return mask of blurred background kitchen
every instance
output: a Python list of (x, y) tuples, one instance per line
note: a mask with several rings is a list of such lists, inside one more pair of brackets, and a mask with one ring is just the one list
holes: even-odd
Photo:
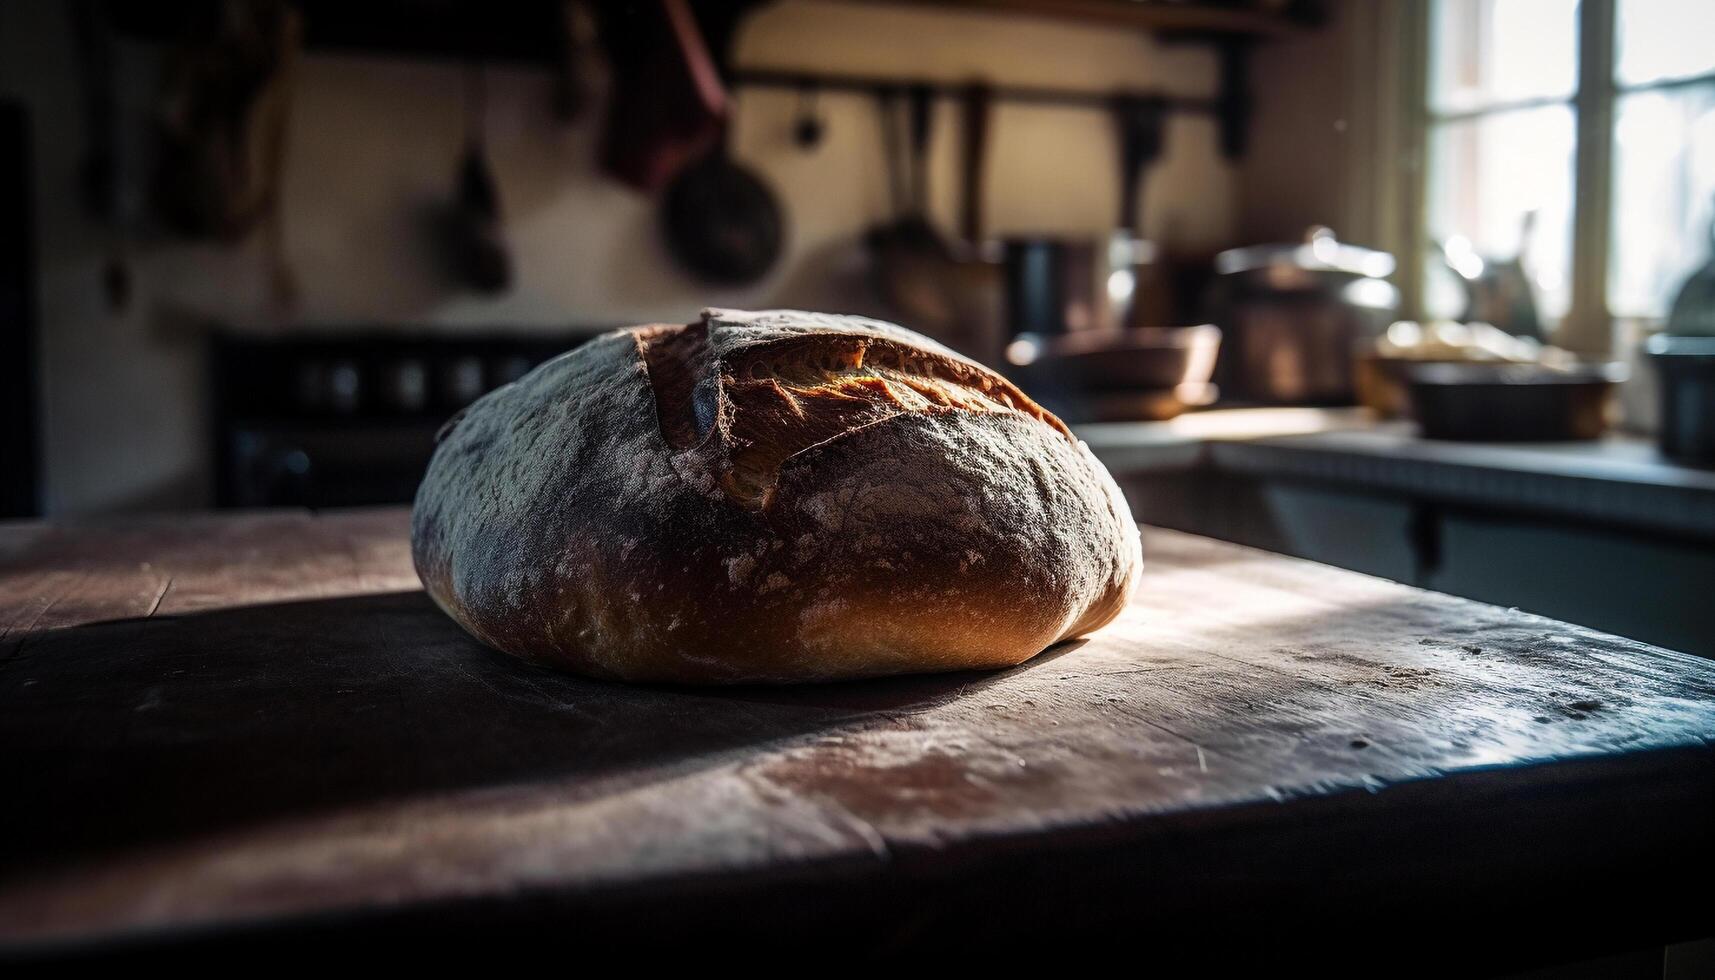
[(1703, 595), (1715, 576), (1715, 5), (1703, 0), (733, 0), (67, 2), (7, 0), (0, 26), (0, 516), (66, 518), (215, 507), (333, 507), (409, 501), (439, 424), (462, 404), (597, 332), (622, 324), (691, 320), (704, 305), (868, 313), (908, 325), (1004, 370), (1070, 421), (1123, 482), (1141, 519), (1307, 557), (1715, 656)]

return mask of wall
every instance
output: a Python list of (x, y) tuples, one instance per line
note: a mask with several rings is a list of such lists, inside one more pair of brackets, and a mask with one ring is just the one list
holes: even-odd
[(1397, 252), (1404, 234), (1405, 171), (1416, 162), (1401, 156), (1399, 72), (1393, 67), (1403, 55), (1404, 4), (1354, 0), (1328, 0), (1325, 28), (1300, 32), (1256, 48), (1251, 64), (1256, 113), (1252, 124), (1250, 149), (1237, 171), (1235, 186), (1238, 237), (1248, 242), (1297, 240), (1311, 224), (1329, 225), (1344, 240)]
[[(744, 290), (710, 290), (676, 271), (661, 250), (653, 201), (600, 176), (591, 166), (596, 119), (561, 129), (549, 118), (547, 74), (522, 68), (491, 68), (489, 137), (516, 262), (516, 289), (495, 300), (459, 294), (439, 278), (423, 235), (424, 212), (447, 198), (462, 137), (461, 70), (445, 63), (307, 54), (294, 103), (285, 187), (285, 250), (300, 291), (295, 310), (277, 310), (269, 300), (269, 266), (256, 242), (230, 248), (140, 242), (129, 249), (136, 295), (126, 312), (107, 311), (98, 284), (114, 236), (82, 217), (73, 190), (74, 169), (85, 142), (68, 7), (46, 0), (11, 0), (0, 7), (0, 92), (23, 100), (35, 116), (47, 512), (54, 515), (199, 506), (208, 501), (199, 337), (203, 324), (276, 331), (366, 323), (456, 329), (685, 319), (705, 304), (859, 309), (872, 302), (862, 285), (861, 231), (888, 214), (875, 110), (867, 98), (826, 93), (827, 139), (811, 154), (790, 144), (794, 93), (750, 90), (738, 100), (735, 151), (775, 185), (792, 222), (787, 254), (766, 281)], [(1217, 71), (1211, 54), (1197, 46), (1162, 46), (1132, 33), (1049, 21), (879, 5), (786, 0), (755, 15), (736, 43), (739, 64), (905, 74), (1079, 87), (1157, 87), (1180, 94), (1211, 95)], [(1096, 112), (1001, 106), (993, 122), (987, 202), (993, 232), (1100, 233), (1117, 208), (1117, 156), (1107, 118)], [(1219, 156), (1212, 120), (1177, 117), (1145, 198), (1146, 231), (1201, 250), (1229, 243), (1232, 222), (1232, 170)], [(952, 228), (958, 143), (951, 103), (940, 111), (933, 150), (934, 214)], [(120, 63), (126, 119), (135, 130), (154, 96), (154, 54), (138, 45), (125, 45)]]

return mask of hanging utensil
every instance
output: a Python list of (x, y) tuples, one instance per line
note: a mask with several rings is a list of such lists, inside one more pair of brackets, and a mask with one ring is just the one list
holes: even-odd
[(557, 122), (573, 123), (584, 114), (593, 100), (594, 78), (594, 64), (598, 56), (595, 16), (587, 0), (561, 0), (558, 21), (559, 33), (553, 87), (553, 111)]
[(482, 68), (473, 65), (466, 72), (466, 139), (459, 163), (451, 221), (452, 266), (455, 276), (462, 285), (481, 293), (492, 294), (506, 291), (512, 280), (511, 258), (504, 242), (500, 196), (486, 150), (486, 82)]
[(693, 162), (703, 159), (721, 138), (729, 102), (712, 54), (688, 0), (645, 0), (633, 4), (593, 4), (613, 78), (599, 155), (602, 170), (638, 190), (655, 191), (665, 187)]
[(939, 240), (939, 235), (928, 222), (929, 203), (928, 190), (928, 154), (933, 125), (933, 90), (926, 85), (916, 84), (907, 89), (908, 115), (911, 153), (909, 162), (912, 198), (913, 217), (926, 226), (935, 239)]
[[(785, 217), (774, 193), (756, 174), (733, 159), (731, 103), (719, 77), (710, 47), (687, 0), (655, 0), (624, 17), (622, 8), (607, 10), (606, 33), (617, 68), (625, 63), (650, 69), (646, 72), (622, 71), (610, 111), (605, 165), (610, 172), (644, 189), (665, 185), (660, 214), (666, 246), (675, 259), (690, 272), (713, 283), (744, 286), (759, 280), (778, 260), (784, 248)], [(618, 118), (628, 112), (643, 112), (651, 118), (640, 120)]]
[(928, 218), (928, 148), (932, 125), (932, 90), (926, 85), (914, 85), (907, 90), (909, 155), (903, 170), (896, 152), (900, 142), (893, 129), (897, 124), (893, 93), (885, 89), (880, 98), (884, 143), (889, 155), (889, 170), (896, 209), (901, 199), (907, 202), (905, 210), (889, 223), (871, 230), (866, 239), (872, 254), (876, 288), (904, 324), (934, 336), (948, 333), (958, 327), (958, 305), (951, 293), (947, 275), (955, 260), (950, 247)]
[(985, 233), (983, 209), (984, 177), (993, 96), (992, 89), (984, 82), (974, 82), (967, 85), (961, 96), (963, 148), (962, 159), (963, 169), (961, 219), (961, 234), (967, 246), (979, 250)]
[(1116, 100), (1114, 110), (1121, 150), (1120, 212), (1116, 225), (1121, 230), (1137, 234), (1141, 227), (1138, 209), (1140, 198), (1140, 178), (1144, 171), (1160, 157), (1163, 149), (1165, 102), (1157, 97), (1122, 96)]
[(1152, 275), (1154, 254), (1150, 243), (1143, 239), (1140, 211), (1142, 177), (1163, 153), (1166, 103), (1158, 97), (1121, 96), (1115, 100), (1113, 110), (1120, 150), (1120, 202), (1115, 231), (1109, 241), (1108, 258), (1109, 277), (1107, 286), (1112, 326), (1160, 326), (1170, 314), (1160, 277)]
[(736, 162), (730, 153), (730, 124), (713, 152), (678, 175), (669, 186), (663, 200), (662, 218), (667, 244), (677, 260), (689, 270), (710, 281), (727, 285), (746, 285), (758, 281), (777, 261), (784, 246), (785, 220), (780, 204), (771, 189), (752, 171)]
[(1158, 97), (1115, 96), (1109, 106), (1119, 150), (1119, 204), (1114, 231), (1104, 239), (1048, 237), (1010, 238), (1005, 247), (1008, 334), (1048, 335), (1097, 329), (1121, 329), (1145, 320), (1138, 303), (1151, 284), (1140, 277), (1150, 256), (1149, 245), (1139, 237), (1139, 186), (1142, 173), (1161, 154), (1166, 103)]
[(113, 30), (107, 5), (85, 0), (72, 8), (81, 80), (87, 144), (79, 163), (79, 180), (87, 213), (100, 222), (109, 241), (101, 278), (103, 291), (110, 312), (121, 312), (129, 306), (132, 283), (126, 236), (134, 215), (134, 197), (127, 186), (118, 117)]
[(153, 125), (157, 146), (150, 196), (157, 216), (172, 230), (188, 237), (236, 242), (255, 229), (279, 203), (278, 172), (271, 164), (285, 135), (292, 94), (292, 67), (301, 46), (302, 15), (289, 3), (197, 5), (182, 38), (167, 55)]
[(898, 126), (898, 90), (885, 86), (877, 92), (879, 130), (881, 135), (885, 171), (888, 183), (889, 209), (887, 226), (904, 219), (909, 205), (910, 191), (908, 178), (902, 158), (903, 149)]
[(255, 153), (263, 170), (265, 182), (273, 189), (273, 197), (265, 219), (266, 248), (269, 266), (269, 298), (277, 312), (290, 312), (296, 308), (301, 292), (298, 277), (290, 262), (286, 246), (286, 207), (283, 199), (290, 109), (296, 82), (297, 56), (302, 44), (302, 17), (294, 13), (287, 17), (284, 28), (276, 38), (278, 67), (275, 79), (261, 95), (256, 115), (270, 121), (269, 125), (257, 127), (255, 133)]
[(986, 165), (993, 100), (993, 89), (983, 81), (972, 81), (960, 93), (961, 125), (961, 174), (960, 238), (957, 259), (948, 278), (958, 316), (958, 330), (947, 342), (964, 353), (990, 363), (1000, 363), (1005, 314), (1002, 265), (988, 243), (984, 207)]
[(807, 83), (799, 87), (798, 96), (797, 116), (793, 128), (793, 140), (800, 150), (808, 152), (820, 145), (825, 133), (825, 123), (818, 109), (819, 87), (812, 83)]

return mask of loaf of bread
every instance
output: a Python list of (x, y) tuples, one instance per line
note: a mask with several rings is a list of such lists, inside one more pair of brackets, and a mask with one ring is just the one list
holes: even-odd
[(796, 682), (1015, 665), (1059, 642), (1098, 628), (1120, 613), (1141, 565), (1138, 534), (1123, 498), (1106, 470), (1062, 424), (998, 374), (904, 328), (872, 320), (789, 311), (754, 313), (708, 310), (698, 324), (637, 327), (608, 333), (478, 400), (444, 428), (413, 510), (413, 556), (433, 600), (482, 642), (527, 660), (604, 678), (685, 683)]

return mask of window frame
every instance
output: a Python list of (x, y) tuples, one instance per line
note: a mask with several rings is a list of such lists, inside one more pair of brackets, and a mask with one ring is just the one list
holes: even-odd
[(1615, 320), (1607, 304), (1613, 199), (1614, 120), (1619, 98), (1637, 93), (1715, 84), (1715, 71), (1621, 86), (1616, 77), (1618, 0), (1580, 0), (1578, 8), (1578, 61), (1573, 94), (1508, 100), (1470, 109), (1437, 112), (1430, 105), (1429, 74), (1432, 52), (1432, 0), (1407, 0), (1400, 28), (1404, 41), (1400, 66), (1401, 113), (1409, 123), (1401, 129), (1402, 186), (1398, 194), (1402, 209), (1395, 249), (1402, 259), (1398, 274), (1404, 316), (1423, 319), (1424, 266), (1429, 256), (1428, 225), (1429, 141), (1434, 125), (1543, 106), (1566, 105), (1573, 110), (1575, 131), (1569, 307), (1554, 336), (1555, 344), (1582, 353), (1608, 355), (1615, 352)]

